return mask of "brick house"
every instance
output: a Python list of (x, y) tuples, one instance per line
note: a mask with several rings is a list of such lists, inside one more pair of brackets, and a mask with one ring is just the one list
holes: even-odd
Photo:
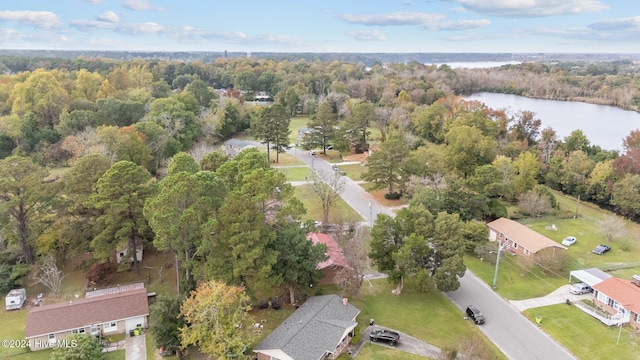
[(341, 248), (331, 235), (322, 233), (309, 233), (306, 238), (314, 243), (314, 245), (320, 243), (325, 244), (327, 248), (326, 254), (328, 259), (318, 264), (317, 268), (322, 271), (324, 275), (319, 282), (322, 285), (335, 283), (336, 274), (342, 269), (348, 266)]
[(147, 292), (145, 288), (137, 289), (78, 299), (71, 301), (32, 308), (27, 315), (24, 338), (28, 340), (32, 351), (45, 349), (47, 344), (54, 344), (65, 339), (69, 335), (76, 333), (98, 335), (108, 335), (128, 332), (139, 327), (146, 328), (149, 311)]
[(634, 285), (631, 281), (614, 277), (611, 277), (593, 286), (594, 292), (594, 304), (615, 317), (621, 318), (623, 323), (628, 322), (634, 329), (640, 329), (640, 287)]
[(253, 350), (257, 355), (257, 360), (314, 360), (335, 359), (346, 351), (357, 323), (355, 320), (360, 311), (346, 300), (335, 295), (329, 295), (317, 296), (310, 298), (259, 344)]
[(524, 225), (512, 220), (505, 218), (501, 218), (487, 224), (489, 231), (489, 240), (496, 241), (502, 246), (503, 251), (507, 251), (515, 255), (523, 255), (532, 258), (546, 254), (554, 255), (565, 251), (566, 247), (548, 238)]

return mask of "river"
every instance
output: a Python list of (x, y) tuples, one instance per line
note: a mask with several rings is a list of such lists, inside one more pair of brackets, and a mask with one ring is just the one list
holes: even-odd
[(576, 129), (580, 129), (593, 145), (598, 145), (604, 149), (611, 150), (622, 150), (622, 141), (631, 131), (640, 129), (640, 113), (632, 111), (623, 110), (615, 107), (583, 103), (579, 102), (533, 99), (521, 96), (505, 94), (483, 92), (467, 96), (464, 100), (476, 100), (484, 103), (489, 107), (495, 109), (506, 109), (511, 112), (525, 111), (531, 111), (536, 114), (535, 118), (542, 120), (541, 130), (549, 126), (555, 130), (559, 138), (563, 139)]

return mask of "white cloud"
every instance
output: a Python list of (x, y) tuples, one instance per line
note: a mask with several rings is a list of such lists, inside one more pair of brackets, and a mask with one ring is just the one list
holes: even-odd
[(484, 19), (480, 19), (476, 20), (461, 20), (453, 21), (437, 22), (425, 27), (426, 29), (433, 30), (460, 31), (467, 30), (472, 30), (482, 28), (490, 25), (491, 21)]
[(382, 41), (386, 40), (386, 35), (382, 34), (376, 30), (367, 30), (363, 31), (349, 31), (345, 34), (357, 40), (362, 41)]
[(152, 22), (142, 23), (117, 23), (102, 21), (92, 21), (79, 20), (70, 22), (72, 26), (80, 30), (110, 30), (128, 34), (139, 34), (143, 33), (150, 34), (161, 33), (166, 29), (161, 25)]
[(10, 11), (6, 10), (4, 11), (0, 11), (0, 21), (13, 21), (30, 25), (37, 28), (46, 29), (51, 29), (61, 27), (62, 25), (57, 15), (51, 12), (45, 11)]
[(396, 12), (391, 14), (371, 15), (354, 15), (348, 14), (340, 15), (339, 18), (348, 23), (365, 25), (370, 26), (386, 26), (409, 25), (425, 25), (431, 22), (436, 21), (445, 17), (445, 15), (413, 12)]
[(502, 17), (542, 17), (569, 14), (576, 14), (603, 11), (610, 8), (597, 0), (447, 0), (460, 3), (466, 10)]
[(603, 20), (589, 25), (589, 28), (600, 31), (640, 31), (640, 16), (633, 17)]
[(136, 11), (141, 11), (152, 10), (155, 8), (147, 1), (149, 0), (125, 0), (123, 4), (124, 7), (131, 10)]
[(109, 22), (113, 23), (117, 23), (119, 22), (119, 18), (117, 14), (115, 12), (111, 11), (106, 11), (105, 13), (97, 15), (97, 19), (101, 21)]
[(36, 43), (38, 47), (42, 47), (42, 44), (50, 44), (63, 45), (70, 40), (65, 36), (55, 33), (38, 31), (32, 32), (24, 32), (11, 29), (0, 29), (0, 41), (4, 46), (16, 48), (26, 48), (33, 47)]

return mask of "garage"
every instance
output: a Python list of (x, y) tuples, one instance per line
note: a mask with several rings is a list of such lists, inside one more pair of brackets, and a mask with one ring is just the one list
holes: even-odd
[(612, 276), (603, 271), (599, 269), (595, 268), (588, 268), (590, 269), (575, 270), (570, 272), (569, 283), (578, 282), (582, 282), (588, 285), (593, 288), (597, 284), (611, 277)]
[(131, 330), (135, 330), (138, 326), (139, 325), (143, 327), (145, 326), (144, 319), (144, 317), (134, 317), (136, 318), (126, 319), (125, 322), (125, 330), (128, 334)]

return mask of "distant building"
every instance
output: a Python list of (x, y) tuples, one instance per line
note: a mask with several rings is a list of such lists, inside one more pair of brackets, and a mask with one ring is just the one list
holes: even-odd
[(316, 268), (323, 272), (324, 276), (319, 282), (321, 284), (330, 284), (335, 283), (336, 275), (341, 269), (349, 267), (347, 263), (342, 250), (339, 245), (331, 235), (322, 233), (308, 233), (307, 238), (315, 244), (321, 243), (325, 245), (327, 249), (326, 253), (328, 259), (318, 264)]
[(229, 139), (223, 144), (222, 149), (223, 153), (227, 155), (232, 158), (236, 156), (242, 151), (249, 148), (255, 148), (256, 146), (249, 142), (241, 140), (235, 139)]
[(503, 247), (503, 251), (508, 251), (515, 255), (523, 255), (529, 257), (534, 257), (539, 256), (543, 253), (550, 253), (554, 254), (565, 251), (566, 247), (548, 238), (524, 225), (512, 220), (505, 218), (501, 218), (487, 224), (489, 231), (489, 240), (496, 241)]

